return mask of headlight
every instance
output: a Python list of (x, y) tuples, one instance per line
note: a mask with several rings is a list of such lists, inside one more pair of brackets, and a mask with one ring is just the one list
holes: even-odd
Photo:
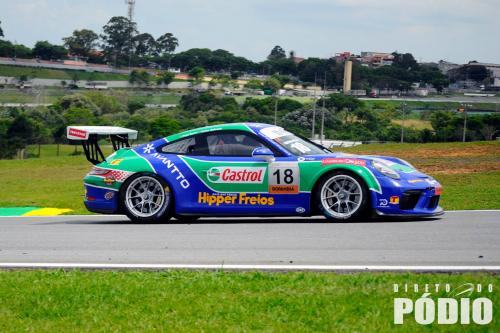
[(394, 179), (398, 179), (401, 177), (400, 176), (397, 172), (392, 169), (386, 164), (382, 162), (378, 161), (372, 161), (372, 164), (376, 170), (377, 170), (384, 175)]

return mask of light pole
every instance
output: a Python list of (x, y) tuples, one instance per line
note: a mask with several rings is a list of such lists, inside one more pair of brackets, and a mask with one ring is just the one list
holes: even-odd
[(317, 104), (316, 95), (317, 76), (317, 73), (315, 73), (314, 88), (313, 105), (312, 124), (312, 130), (311, 139), (314, 140), (315, 132), (315, 127), (316, 109), (316, 102)]
[(322, 106), (321, 128), (321, 132), (320, 136), (321, 144), (323, 144), (324, 132), (324, 126), (325, 108), (326, 89), (326, 71), (324, 74), (323, 90), (322, 99), (323, 99)]
[(404, 141), (404, 130), (405, 116), (406, 102), (403, 102), (401, 105), (402, 111), (402, 115), (401, 132), (401, 138), (400, 142), (403, 143)]

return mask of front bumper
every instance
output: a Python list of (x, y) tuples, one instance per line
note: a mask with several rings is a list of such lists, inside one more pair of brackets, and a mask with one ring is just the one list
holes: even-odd
[(381, 193), (376, 192), (372, 192), (372, 206), (376, 214), (382, 216), (407, 216), (411, 217), (434, 216), (442, 215), (444, 211), (439, 205), (441, 194), (441, 185), (436, 181), (429, 177), (428, 179), (415, 181), (411, 183), (406, 180), (388, 180), (380, 182), (382, 189)]

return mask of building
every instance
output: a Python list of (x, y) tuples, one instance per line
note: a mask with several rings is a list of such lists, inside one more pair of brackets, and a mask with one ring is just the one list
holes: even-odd
[(500, 88), (500, 64), (487, 63), (483, 63), (472, 61), (470, 62), (469, 62), (467, 66), (483, 66), (491, 73), (490, 76), (492, 79), (492, 87), (496, 88)]
[(441, 73), (446, 75), (450, 70), (460, 67), (460, 65), (442, 60), (440, 60), (437, 65), (437, 67), (440, 71)]
[(366, 64), (372, 67), (391, 66), (394, 60), (394, 56), (390, 53), (379, 52), (367, 51), (363, 51), (360, 55), (360, 59), (361, 63)]

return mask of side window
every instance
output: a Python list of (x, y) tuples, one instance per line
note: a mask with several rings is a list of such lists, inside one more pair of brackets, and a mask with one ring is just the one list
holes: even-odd
[(195, 137), (191, 137), (184, 139), (170, 143), (162, 147), (161, 150), (163, 153), (182, 154), (196, 154), (197, 147), (196, 145), (196, 141)]
[(234, 156), (251, 157), (254, 149), (258, 147), (263, 147), (263, 144), (251, 136), (241, 133), (219, 133), (217, 134), (207, 135), (207, 141), (209, 154), (213, 156)]

